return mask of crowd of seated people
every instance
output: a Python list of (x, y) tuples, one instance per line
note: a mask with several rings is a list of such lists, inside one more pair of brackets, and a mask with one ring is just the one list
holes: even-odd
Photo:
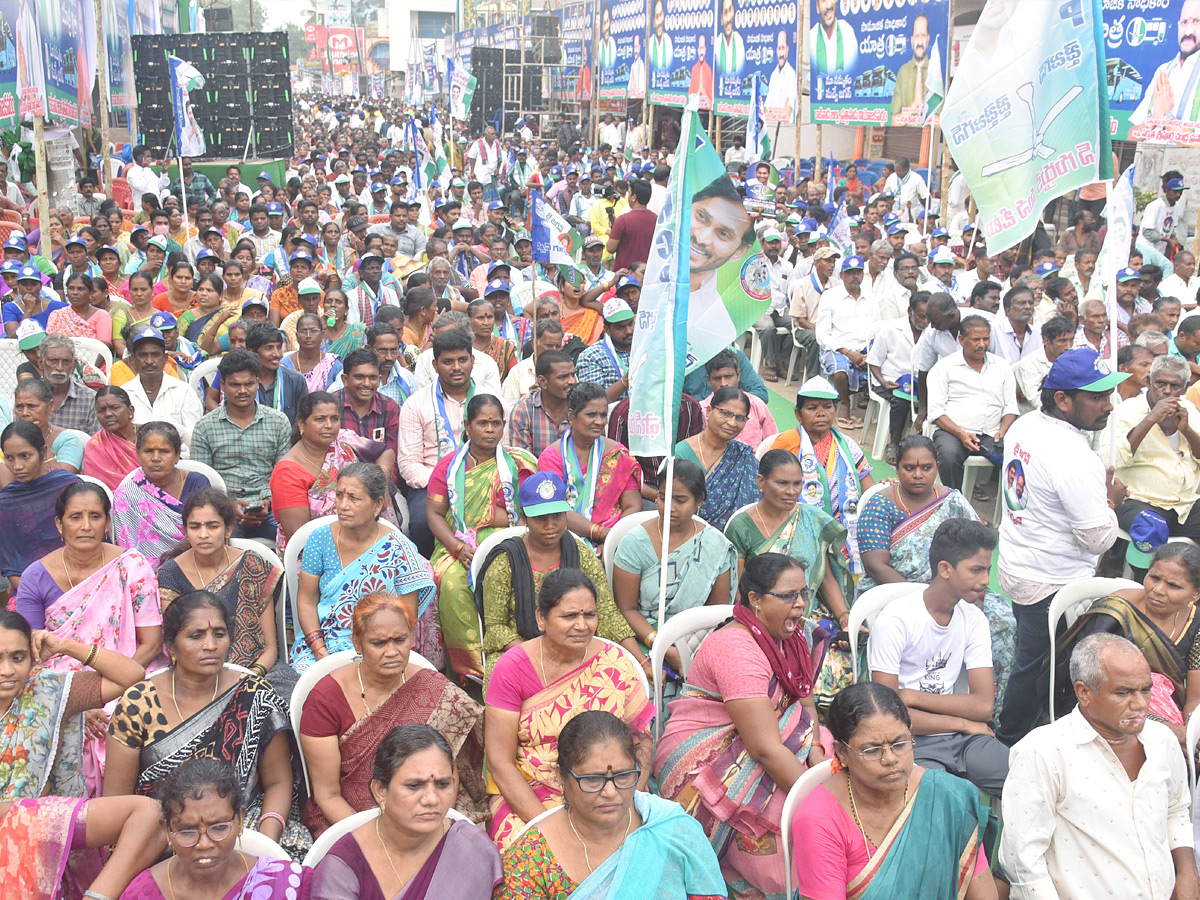
[[(1187, 253), (1170, 281), (1158, 257), (1117, 277), (1118, 372), (1108, 371), (1108, 315), (1091, 248), (988, 255), (982, 236), (902, 220), (892, 209), (902, 189), (864, 192), (855, 253), (834, 246), (820, 218), (754, 222), (773, 272), (765, 373), (734, 345), (687, 373), (671, 460), (634, 455), (630, 357), (646, 264), (630, 248), (660, 169), (633, 174), (631, 217), (605, 241), (588, 240), (580, 268), (532, 260), (531, 238), (484, 182), (457, 180), (435, 205), (309, 142), (287, 189), (262, 178), (251, 203), (229, 172), (232, 202), (199, 202), (189, 230), (173, 196), (160, 207), (140, 148), (137, 176), (167, 234), (58, 227), (60, 258), (36, 263), (23, 240), (5, 243), (5, 330), (25, 359), (0, 407), (0, 571), (7, 580), (0, 643), (0, 898), (174, 900), (185, 897), (404, 898), (771, 900), (895, 897), (1200, 897), (1186, 771), (1188, 721), (1200, 703), (1200, 532), (1191, 515), (1200, 493), (1200, 320), (1160, 288), (1189, 291)], [(775, 421), (764, 384), (789, 374), (788, 354), (801, 353), (793, 422)], [(859, 411), (872, 402), (890, 417), (883, 460), (868, 457)], [(1127, 566), (1131, 581), (1091, 581), (1105, 565)], [(560, 174), (568, 201), (577, 193), (578, 160)], [(364, 147), (364, 162), (404, 162)]]

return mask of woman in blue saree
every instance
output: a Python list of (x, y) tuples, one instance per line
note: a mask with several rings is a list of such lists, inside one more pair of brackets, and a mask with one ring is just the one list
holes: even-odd
[(997, 831), (994, 813), (980, 802), (979, 791), (967, 782), (943, 771), (925, 770), (913, 764), (910, 716), (898, 694), (883, 685), (862, 681), (843, 690), (832, 702), (826, 721), (835, 742), (834, 775), (805, 798), (794, 815), (792, 833), (795, 884), (803, 900), (891, 900), (898, 897), (926, 900), (994, 900), (998, 894), (985, 854), (993, 848)]
[(503, 855), (504, 883), (495, 895), (498, 900), (662, 900), (707, 900), (727, 897), (719, 863), (698, 822), (684, 812), (678, 804), (635, 790), (640, 775), (632, 732), (620, 719), (608, 712), (592, 711), (578, 714), (563, 727), (558, 739), (558, 764), (566, 802), (524, 832)]
[(415, 546), (403, 534), (377, 522), (387, 498), (387, 476), (373, 463), (351, 463), (339, 472), (335, 497), (336, 523), (316, 529), (305, 543), (297, 594), (299, 629), (292, 651), (292, 665), (298, 673), (306, 670), (315, 660), (351, 647), (352, 613), (359, 600), (370, 593), (383, 592), (407, 598), (418, 610), (418, 626), (413, 648), (438, 668), (444, 656), (436, 616), (436, 590), (428, 562), (421, 557)]
[(676, 459), (692, 461), (704, 470), (707, 494), (699, 516), (719, 531), (723, 531), (730, 517), (741, 508), (759, 500), (761, 495), (755, 483), (758, 467), (753, 448), (738, 440), (749, 419), (750, 403), (748, 396), (737, 386), (719, 388), (712, 398), (703, 432), (676, 444)]
[[(938, 470), (933, 442), (922, 435), (914, 434), (904, 439), (899, 445), (896, 464), (897, 481), (875, 492), (864, 505), (858, 522), (858, 540), (865, 572), (857, 585), (858, 595), (879, 584), (899, 582), (927, 583), (933, 578), (928, 559), (930, 542), (937, 527), (950, 518), (979, 520), (968, 499), (958, 491), (937, 485)], [(989, 590), (984, 595), (981, 608), (989, 622), (996, 689), (995, 711), (998, 718), (1014, 658), (1016, 622), (1009, 603), (1000, 594)]]

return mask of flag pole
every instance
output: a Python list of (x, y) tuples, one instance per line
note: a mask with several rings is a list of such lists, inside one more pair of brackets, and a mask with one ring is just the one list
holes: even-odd
[(670, 524), (673, 496), (673, 482), (675, 466), (674, 447), (665, 459), (665, 469), (662, 476), (665, 480), (665, 489), (661, 480), (659, 489), (664, 490), (664, 504), (662, 518), (662, 526), (657, 628), (661, 629), (666, 622), (666, 600), (669, 548)]

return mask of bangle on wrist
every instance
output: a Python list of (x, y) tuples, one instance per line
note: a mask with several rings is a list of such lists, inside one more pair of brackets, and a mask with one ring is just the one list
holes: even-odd
[(646, 637), (645, 643), (647, 647), (653, 647), (655, 641), (658, 635), (657, 630), (651, 630)]
[(91, 647), (90, 651), (86, 658), (82, 663), (84, 667), (91, 667), (99, 651), (99, 646), (94, 643)]
[(261, 833), (261, 829), (264, 822), (269, 819), (274, 819), (278, 821), (282, 829), (286, 829), (286, 819), (280, 813), (271, 811), (260, 814), (258, 825), (258, 829)]

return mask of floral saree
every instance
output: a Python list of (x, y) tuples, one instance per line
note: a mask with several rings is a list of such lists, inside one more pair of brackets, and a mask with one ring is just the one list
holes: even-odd
[[(571, 435), (569, 429), (563, 437), (545, 448), (538, 460), (538, 470), (557, 473), (568, 486), (568, 502), (593, 523), (610, 527), (621, 518), (620, 498), (625, 489), (641, 490), (642, 472), (640, 466), (623, 445), (615, 444), (600, 454), (599, 469), (594, 479), (588, 476), (588, 459), (579, 460), (570, 441)], [(564, 446), (574, 459), (568, 460), (563, 451)]]
[[(150, 481), (139, 467), (114, 490), (113, 517), (116, 526), (118, 546), (140, 549), (152, 567), (156, 567), (161, 556), (184, 540), (185, 536), (182, 520), (183, 503), (190, 492), (208, 484), (207, 479), (198, 473), (187, 473), (181, 495), (178, 499)], [(192, 482), (191, 491), (187, 487), (188, 480)]]
[(82, 845), (86, 831), (87, 800), (47, 795), (38, 799), (24, 799), (10, 807), (0, 822), (0, 900), (79, 900), (101, 869), (103, 862), (100, 852), (75, 848)]
[(54, 671), (41, 667), (33, 669), (24, 689), (0, 718), (0, 801), (38, 797), (49, 792), (64, 796), (83, 797), (86, 791), (82, 765), (83, 735), (81, 715), (68, 715), (67, 707), (76, 673)]
[[(260, 856), (242, 879), (230, 889), (222, 900), (266, 900), (270, 898), (281, 898), (285, 900), (296, 900), (307, 897), (312, 873), (298, 862)], [(120, 900), (167, 900), (148, 868), (138, 875), (122, 894)]]
[(720, 459), (707, 469), (686, 440), (676, 444), (676, 457), (694, 462), (705, 469), (705, 482), (707, 497), (697, 514), (715, 528), (723, 531), (731, 516), (738, 510), (762, 498), (755, 481), (758, 470), (758, 463), (753, 449), (740, 441), (730, 441)]
[[(485, 785), (480, 774), (483, 767), (483, 708), (438, 672), (422, 669), (390, 696), (380, 707), (358, 719), (351, 728), (338, 738), (341, 761), (340, 790), (342, 798), (357, 811), (368, 810), (377, 804), (370, 790), (376, 752), (385, 736), (395, 727), (406, 724), (427, 724), (444, 736), (455, 754), (460, 778), (459, 793), (456, 808), (477, 823), (483, 822), (487, 813)], [(317, 836), (330, 826), (316, 802), (310, 798), (304, 810), (303, 823)]]

